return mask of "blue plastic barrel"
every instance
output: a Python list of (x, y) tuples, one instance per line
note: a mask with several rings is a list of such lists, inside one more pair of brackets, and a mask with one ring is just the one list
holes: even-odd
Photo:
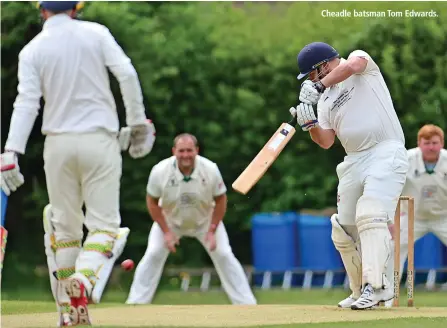
[(5, 194), (2, 189), (1, 194), (1, 226), (4, 226), (5, 224), (5, 220), (7, 204), (8, 198), (6, 194)]
[[(306, 214), (301, 214), (298, 218), (298, 222), (299, 258), (299, 267), (305, 270), (320, 271), (339, 270), (344, 268), (339, 252), (336, 249), (331, 238), (332, 225), (329, 217)], [(324, 275), (317, 275), (313, 281), (313, 285), (322, 285), (324, 279)], [(334, 284), (342, 284), (344, 277), (344, 273), (335, 277)]]
[[(253, 265), (255, 270), (260, 271), (279, 271), (283, 272), (289, 270), (295, 269), (298, 263), (297, 258), (296, 223), (296, 213), (260, 213), (253, 216), (251, 220), (252, 226), (252, 243)], [(255, 276), (255, 284), (260, 285), (262, 282), (262, 276)], [(274, 277), (275, 282), (283, 278), (283, 273)]]
[(414, 258), (415, 270), (420, 269), (428, 270), (429, 269), (438, 269), (442, 267), (443, 263), (442, 244), (440, 240), (432, 233), (429, 233), (423, 237), (415, 242), (414, 253)]

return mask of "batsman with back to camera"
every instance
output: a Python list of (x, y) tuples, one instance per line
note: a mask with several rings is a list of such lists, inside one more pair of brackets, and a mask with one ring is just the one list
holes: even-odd
[[(1, 156), (1, 165), (10, 169), (2, 172), (2, 189), (9, 195), (25, 182), (18, 165), (19, 154), (23, 154), (40, 107), (40, 97), (44, 98), (42, 133), (46, 136), (44, 147), (44, 167), (50, 205), (44, 209), (45, 247), (52, 291), (57, 304), (59, 315), (58, 326), (72, 326), (91, 323), (87, 309), (89, 299), (95, 303), (99, 302), (114, 263), (125, 246), (129, 228), (120, 228), (121, 222), (119, 204), (120, 182), (122, 171), (121, 150), (128, 150), (131, 157), (140, 159), (151, 152), (155, 139), (155, 127), (146, 118), (141, 88), (137, 74), (131, 62), (105, 26), (75, 19), (82, 3), (75, 1), (40, 1), (39, 6), (44, 23), (42, 31), (22, 49), (19, 55), (18, 74), (18, 95), (15, 101), (5, 152)], [(120, 130), (115, 101), (110, 88), (108, 68), (118, 80), (126, 110), (126, 126)], [(83, 244), (83, 223), (89, 232)], [(85, 217), (82, 209), (83, 203), (86, 209)]]
[(173, 156), (163, 160), (153, 167), (150, 173), (147, 186), (147, 205), (149, 213), (154, 222), (148, 238), (148, 245), (145, 254), (137, 267), (126, 304), (144, 304), (152, 302), (156, 290), (169, 252), (175, 253), (181, 237), (195, 237), (205, 247), (214, 265), (222, 283), (223, 287), (233, 304), (256, 304), (256, 300), (250, 288), (247, 278), (241, 265), (233, 253), (223, 221), (227, 205), (226, 187), (217, 164), (204, 157), (198, 155), (199, 149), (196, 137), (190, 134), (181, 134), (175, 138), (172, 150)]
[[(391, 235), (388, 229), (388, 223), (393, 221), (398, 199), (402, 192), (409, 164), (406, 154), (404, 134), (394, 108), (390, 94), (379, 68), (369, 54), (361, 50), (356, 50), (350, 53), (347, 59), (341, 58), (338, 52), (331, 46), (322, 42), (315, 42), (305, 46), (298, 54), (299, 79), (309, 76), (302, 84), (299, 98), (301, 102), (296, 108), (292, 107), (290, 111), (304, 131), (309, 131), (312, 140), (324, 149), (331, 148), (337, 136), (345, 150), (346, 154), (343, 162), (338, 165), (336, 170), (339, 179), (337, 201), (338, 213), (331, 217), (332, 227), (332, 239), (336, 248), (340, 252), (350, 283), (352, 294), (338, 304), (339, 307), (357, 310), (366, 309), (393, 298), (393, 291), (390, 281), (392, 277), (386, 277), (388, 259), (392, 256), (391, 245)], [(313, 108), (317, 104), (317, 119)]]
[[(447, 152), (444, 148), (444, 131), (438, 126), (431, 124), (426, 124), (418, 131), (417, 140), (417, 147), (408, 150), (408, 156), (410, 167), (408, 171), (405, 185), (403, 191), (403, 195), (413, 197), (415, 202), (414, 240), (416, 241), (431, 231), (434, 234), (447, 246)], [(401, 207), (400, 255), (400, 266), (399, 270), (401, 278), (406, 259), (408, 255), (408, 206), (407, 202), (402, 202)], [(393, 255), (390, 260), (388, 270), (389, 274), (393, 274), (394, 264)], [(392, 300), (385, 303), (385, 307), (392, 307)], [(391, 224), (391, 231), (394, 230)]]

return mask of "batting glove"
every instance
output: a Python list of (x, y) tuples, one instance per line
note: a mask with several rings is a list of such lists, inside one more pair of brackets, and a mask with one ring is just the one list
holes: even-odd
[(309, 80), (307, 80), (302, 83), (299, 98), (300, 101), (307, 104), (313, 105), (317, 104), (322, 94), (326, 88), (323, 84), (319, 81), (315, 83)]
[(1, 163), (1, 187), (4, 193), (8, 196), (24, 183), (24, 178), (20, 171), (18, 163), (18, 159), (16, 153), (12, 152), (6, 152), (2, 154), (0, 159)]
[(288, 110), (294, 117), (297, 116), (297, 122), (301, 127), (303, 131), (308, 131), (318, 125), (318, 121), (314, 113), (314, 111), (312, 105), (301, 103), (296, 108), (292, 107)]
[(133, 126), (125, 127), (120, 130), (119, 137), (119, 141), (121, 150), (128, 150), (131, 157), (136, 159), (143, 157), (150, 153), (152, 149), (155, 142), (156, 136), (156, 132), (155, 127), (151, 120), (147, 120), (144, 124), (141, 124)]

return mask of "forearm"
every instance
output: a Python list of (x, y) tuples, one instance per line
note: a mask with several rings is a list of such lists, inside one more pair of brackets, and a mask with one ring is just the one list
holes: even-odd
[(341, 63), (326, 76), (321, 80), (321, 83), (327, 88), (331, 87), (331, 86), (341, 82), (345, 80), (354, 74), (356, 73), (350, 64), (346, 62), (343, 63)]
[(227, 199), (226, 195), (222, 195), (222, 196), (217, 197), (215, 201), (215, 207), (213, 212), (210, 226), (209, 231), (214, 233), (217, 228), (219, 224), (223, 219), (225, 215), (227, 207)]
[(12, 115), (11, 120), (8, 138), (5, 145), (5, 151), (13, 151), (20, 154), (24, 154), (25, 152), (26, 146), (37, 116), (38, 114), (37, 110), (31, 108), (19, 107), (14, 110)]
[(316, 127), (309, 130), (310, 135), (312, 140), (316, 143), (321, 147), (325, 149), (329, 149), (333, 144), (335, 140), (335, 133), (333, 130), (325, 129), (320, 128), (322, 127), (317, 126)]
[(153, 221), (157, 222), (164, 233), (170, 231), (169, 227), (163, 214), (161, 208), (158, 204), (158, 200), (153, 199), (149, 197), (147, 197), (147, 207), (150, 215), (153, 220)]
[(21, 154), (25, 154), (26, 145), (37, 117), (40, 106), (40, 99), (42, 94), (39, 75), (37, 72), (35, 67), (29, 57), (27, 52), (21, 52), (19, 56), (18, 77), (19, 82), (17, 88), (18, 94), (14, 102), (14, 108), (10, 125), (8, 138), (5, 146), (5, 150), (13, 151)]

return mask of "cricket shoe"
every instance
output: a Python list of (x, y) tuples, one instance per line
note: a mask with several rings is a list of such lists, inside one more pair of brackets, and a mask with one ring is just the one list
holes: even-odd
[(383, 288), (375, 289), (368, 283), (364, 288), (363, 292), (359, 299), (354, 302), (351, 306), (351, 310), (362, 310), (374, 308), (378, 306), (380, 302), (384, 301), (385, 302), (393, 298), (394, 294), (392, 288)]
[(88, 304), (87, 289), (81, 274), (80, 273), (76, 273), (66, 280), (66, 292), (70, 298), (70, 304), (71, 302), (69, 317), (70, 315), (71, 324), (72, 326), (81, 325), (91, 325), (90, 319), (87, 306)]
[(359, 298), (355, 298), (354, 295), (355, 294), (352, 294), (346, 298), (338, 303), (338, 307), (343, 308), (351, 308), (351, 305)]
[(57, 327), (73, 326), (69, 313), (63, 313), (60, 315), (60, 319), (57, 324)]

